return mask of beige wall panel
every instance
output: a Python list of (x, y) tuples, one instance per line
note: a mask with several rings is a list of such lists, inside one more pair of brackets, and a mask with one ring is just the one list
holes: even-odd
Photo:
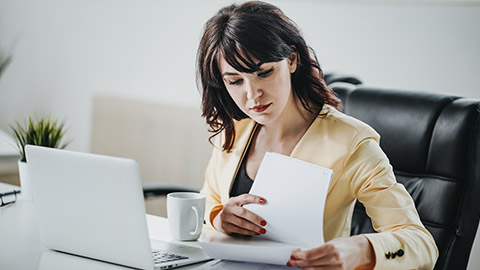
[[(96, 96), (93, 100), (91, 151), (94, 153), (135, 159), (140, 165), (143, 182), (156, 182), (183, 185), (197, 189), (200, 189), (203, 183), (205, 169), (208, 162), (212, 147), (208, 141), (207, 127), (199, 109), (158, 103), (127, 98), (103, 96)], [(165, 216), (164, 201), (155, 199), (147, 203), (149, 213)]]

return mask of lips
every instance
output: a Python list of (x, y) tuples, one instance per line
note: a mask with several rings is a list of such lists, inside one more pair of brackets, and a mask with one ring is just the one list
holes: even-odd
[(251, 108), (251, 110), (253, 110), (255, 112), (259, 113), (264, 111), (267, 110), (272, 103), (268, 103), (270, 104), (262, 105), (258, 105)]

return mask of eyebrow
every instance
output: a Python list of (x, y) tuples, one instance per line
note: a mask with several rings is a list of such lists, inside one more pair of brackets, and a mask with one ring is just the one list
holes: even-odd
[(274, 69), (274, 67), (272, 66), (268, 67), (265, 67), (267, 68), (261, 69), (257, 72), (259, 73), (262, 73), (267, 72)]
[[(266, 63), (259, 62), (259, 66), (258, 64), (259, 70), (255, 72), (262, 72), (270, 70), (270, 69), (274, 67), (273, 66), (264, 68), (260, 68), (261, 64), (262, 65)], [(236, 72), (224, 72), (223, 74), (222, 72), (222, 77), (232, 75), (230, 76), (235, 76), (240, 74)]]
[[(260, 68), (262, 65), (266, 63), (267, 62), (259, 61), (258, 63), (254, 63), (258, 68), (259, 70), (255, 72), (260, 72), (264, 70), (265, 69)], [(222, 72), (222, 77), (230, 75), (234, 76), (236, 75), (240, 75), (236, 72), (224, 72), (223, 74)]]
[(222, 77), (230, 75), (235, 75), (233, 76), (238, 75), (240, 75), (238, 73), (234, 72), (224, 72), (222, 75)]

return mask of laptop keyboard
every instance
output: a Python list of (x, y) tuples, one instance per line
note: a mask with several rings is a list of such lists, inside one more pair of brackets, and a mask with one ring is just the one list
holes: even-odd
[(175, 254), (166, 252), (159, 251), (157, 250), (153, 250), (152, 253), (155, 265), (156, 264), (167, 262), (176, 261), (186, 259), (188, 259), (188, 257)]

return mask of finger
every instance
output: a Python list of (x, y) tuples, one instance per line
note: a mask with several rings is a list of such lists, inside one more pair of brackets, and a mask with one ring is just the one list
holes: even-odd
[(308, 268), (318, 268), (322, 269), (324, 267), (331, 269), (341, 268), (342, 267), (342, 263), (340, 261), (338, 257), (333, 254), (330, 254), (330, 255), (322, 257), (323, 258), (312, 260), (290, 260), (287, 265), (294, 267), (297, 267), (305, 269)]
[(234, 224), (230, 223), (225, 223), (223, 226), (224, 231), (228, 234), (236, 233), (236, 234), (252, 236), (254, 235), (258, 235), (258, 233), (254, 231), (239, 227)]
[(221, 218), (227, 223), (229, 223), (241, 228), (252, 231), (259, 234), (265, 234), (266, 230), (251, 222), (240, 217), (233, 215), (229, 215)]
[(242, 195), (232, 198), (235, 204), (241, 206), (251, 203), (263, 204), (266, 202), (265, 198), (256, 195), (250, 194), (242, 194)]
[(299, 250), (295, 251), (292, 253), (292, 257), (296, 260), (304, 260), (309, 261), (319, 259), (326, 256), (336, 251), (333, 245), (329, 244), (325, 244), (321, 246), (320, 247), (308, 250)]
[(334, 270), (338, 269), (340, 270), (343, 268), (340, 266), (315, 266), (313, 267), (305, 267), (301, 269), (306, 270)]
[(266, 226), (267, 222), (261, 217), (254, 213), (250, 211), (245, 208), (241, 207), (231, 207), (233, 208), (229, 209), (231, 213), (250, 222), (260, 226)]

